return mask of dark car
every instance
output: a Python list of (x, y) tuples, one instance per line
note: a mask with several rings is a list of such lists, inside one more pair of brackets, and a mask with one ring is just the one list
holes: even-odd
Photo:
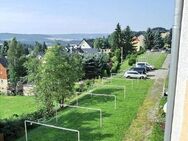
[(142, 67), (134, 67), (129, 70), (136, 71), (141, 74), (146, 74), (146, 68)]

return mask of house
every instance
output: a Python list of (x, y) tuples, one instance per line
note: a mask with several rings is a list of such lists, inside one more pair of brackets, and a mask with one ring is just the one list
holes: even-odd
[(97, 49), (93, 47), (94, 41), (93, 39), (88, 39), (90, 40), (83, 39), (74, 50), (79, 53), (82, 54), (87, 54), (87, 55), (99, 53), (98, 49)]
[(136, 49), (136, 51), (140, 51), (141, 47), (144, 47), (144, 39), (145, 39), (144, 35), (139, 35), (138, 37), (134, 36), (136, 37), (133, 37), (133, 43)]
[(8, 91), (8, 75), (7, 66), (7, 62), (6, 58), (1, 57), (0, 60), (0, 92), (7, 93)]

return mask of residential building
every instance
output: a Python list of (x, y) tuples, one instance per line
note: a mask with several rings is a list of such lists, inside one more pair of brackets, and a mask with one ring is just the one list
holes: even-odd
[(133, 37), (133, 41), (134, 39), (133, 43), (136, 49), (136, 51), (140, 51), (141, 47), (144, 47), (144, 39), (145, 39), (144, 35), (139, 35), (138, 37), (134, 36), (136, 37)]
[(5, 58), (1, 57), (0, 60), (0, 92), (7, 93), (8, 89), (8, 75), (7, 66), (7, 62)]
[(92, 39), (88, 39), (90, 40), (83, 39), (75, 49), (75, 51), (76, 51), (81, 54), (85, 54), (90, 55), (91, 54), (95, 54), (99, 52), (98, 49), (94, 48), (93, 43), (94, 45), (94, 40)]

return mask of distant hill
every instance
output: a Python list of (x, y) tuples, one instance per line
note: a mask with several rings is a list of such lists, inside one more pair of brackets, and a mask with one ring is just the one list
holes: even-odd
[(32, 44), (34, 44), (36, 41), (41, 42), (45, 42), (49, 45), (53, 44), (58, 41), (60, 43), (63, 45), (69, 44), (72, 43), (76, 43), (80, 42), (83, 38), (88, 39), (94, 39), (99, 37), (108, 36), (108, 34), (50, 34), (52, 35), (44, 34), (24, 34), (8, 33), (0, 33), (0, 40), (1, 42), (5, 40), (9, 40), (15, 37), (16, 37), (17, 40), (23, 43)]

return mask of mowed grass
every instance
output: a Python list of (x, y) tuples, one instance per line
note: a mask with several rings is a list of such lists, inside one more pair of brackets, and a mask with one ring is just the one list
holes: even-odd
[(145, 61), (152, 65), (155, 65), (153, 66), (157, 69), (161, 68), (165, 59), (167, 55), (166, 53), (156, 52), (146, 52), (146, 53), (139, 56), (137, 61)]
[[(58, 112), (58, 122), (56, 123), (54, 118), (47, 122), (49, 124), (56, 125), (62, 127), (74, 129), (79, 130), (81, 135), (81, 141), (121, 141), (124, 137), (126, 131), (130, 126), (133, 120), (136, 116), (139, 108), (142, 104), (147, 94), (153, 83), (153, 80), (127, 80), (123, 78), (113, 78), (113, 81), (99, 86), (94, 89), (92, 93), (108, 94), (112, 94), (117, 96), (117, 109), (114, 109), (114, 99), (109, 97), (103, 97), (93, 96), (87, 95), (80, 99), (79, 100), (79, 106), (93, 108), (97, 108), (102, 110), (103, 118), (103, 126), (101, 129), (99, 126), (99, 111), (92, 111), (83, 109), (67, 108), (62, 111)], [(40, 126), (34, 129), (29, 131), (28, 137), (29, 141), (76, 141), (77, 139), (76, 133), (71, 133), (69, 132)], [(126, 96), (124, 100), (124, 89), (118, 86), (126, 86)], [(25, 141), (24, 137), (21, 138), (16, 141)], [(32, 127), (35, 125), (31, 125)]]
[(17, 96), (0, 96), (0, 119), (3, 119), (12, 117), (14, 115), (20, 115), (24, 114), (31, 113), (37, 110), (36, 105), (34, 98), (34, 97)]
[[(143, 54), (138, 56), (137, 59), (137, 61), (142, 61), (140, 62), (144, 61), (142, 62), (147, 62), (152, 65), (157, 69), (160, 69), (161, 68), (164, 61), (167, 55), (166, 53), (156, 52), (147, 52)], [(119, 73), (120, 72), (122, 72), (126, 70), (132, 66), (129, 66), (128, 64), (128, 60), (125, 60), (123, 64), (121, 65)]]

